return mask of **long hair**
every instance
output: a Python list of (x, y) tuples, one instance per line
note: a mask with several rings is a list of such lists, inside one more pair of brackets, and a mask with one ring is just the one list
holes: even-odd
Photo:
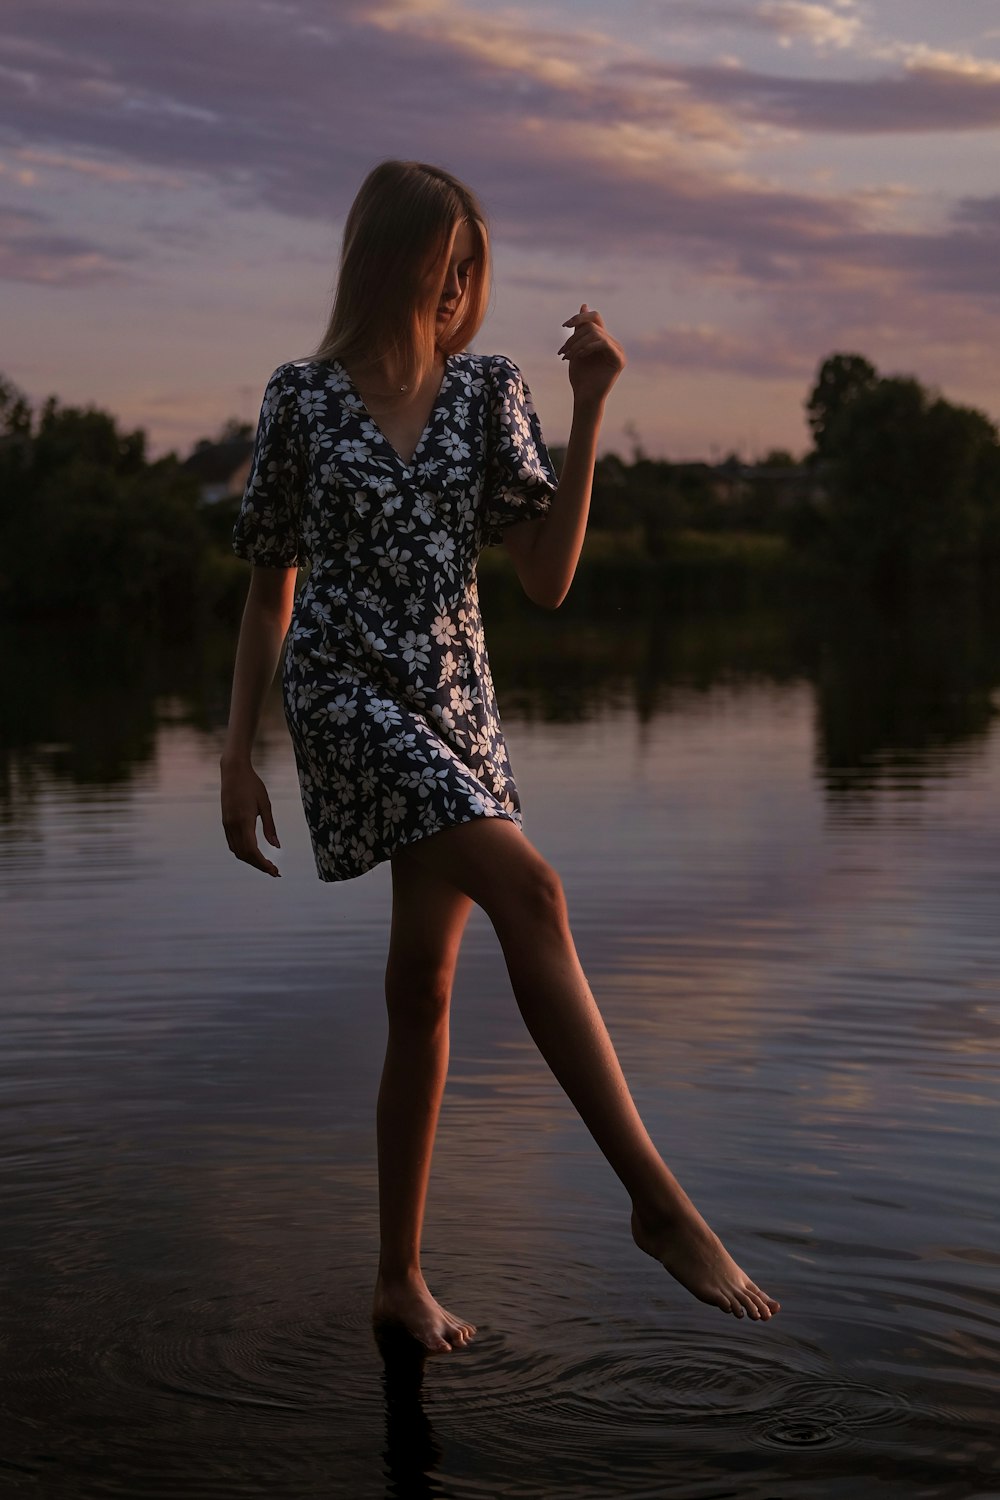
[[(491, 281), (489, 235), (485, 213), (472, 191), (447, 171), (421, 162), (386, 160), (373, 167), (360, 188), (345, 221), (336, 292), (327, 328), (312, 358), (362, 364), (383, 363), (392, 384), (418, 385), (432, 365), (436, 350), (446, 355), (463, 350), (478, 331), (487, 311)], [(467, 221), (476, 243), (475, 258), (458, 312), (439, 335), (435, 321), (457, 227)]]

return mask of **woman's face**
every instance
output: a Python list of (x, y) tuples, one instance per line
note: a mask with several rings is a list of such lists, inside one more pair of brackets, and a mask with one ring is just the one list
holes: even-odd
[(465, 294), (471, 272), (478, 253), (478, 240), (470, 224), (464, 221), (457, 226), (443, 286), (440, 294), (436, 324), (438, 331), (444, 329), (454, 316)]

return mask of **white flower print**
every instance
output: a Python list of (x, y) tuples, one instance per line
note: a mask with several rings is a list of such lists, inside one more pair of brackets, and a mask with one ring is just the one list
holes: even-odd
[(387, 746), (402, 759), (410, 761), (423, 759), (417, 745), (417, 736), (413, 733), (405, 733), (394, 736), (387, 741)]
[(415, 790), (420, 797), (428, 797), (448, 780), (449, 770), (446, 765), (436, 769), (430, 766), (423, 766), (405, 774), (401, 779), (404, 786)]
[(376, 699), (368, 702), (367, 709), (376, 724), (383, 728), (387, 728), (401, 724), (401, 711), (392, 700)]
[(360, 640), (363, 647), (369, 654), (379, 657), (389, 649), (386, 642), (375, 629), (362, 628), (359, 633)]
[(318, 633), (315, 627), (304, 620), (293, 620), (290, 631), (290, 638), (293, 643), (300, 645), (316, 637)]
[(456, 460), (468, 458), (471, 450), (468, 443), (456, 433), (446, 429), (442, 437), (442, 444), (449, 458)]
[(341, 802), (346, 803), (354, 800), (355, 788), (351, 778), (343, 771), (336, 771), (330, 779), (330, 790)]
[(398, 790), (393, 790), (382, 797), (382, 806), (386, 819), (391, 823), (398, 823), (403, 819), (407, 810), (407, 801)]
[(494, 736), (486, 726), (480, 726), (470, 741), (470, 748), (475, 755), (482, 759), (486, 759), (491, 755)]
[(446, 531), (442, 530), (430, 533), (426, 546), (427, 553), (438, 562), (449, 562), (455, 557), (455, 539)]
[(429, 664), (429, 636), (411, 631), (407, 631), (402, 637), (400, 642), (402, 659), (410, 666), (425, 667)]
[(434, 703), (431, 709), (431, 716), (451, 732), (456, 729), (456, 718), (451, 709), (439, 703)]
[(344, 462), (348, 464), (362, 464), (371, 457), (371, 449), (366, 442), (356, 439), (343, 439), (336, 444), (336, 451)]
[(443, 613), (437, 613), (431, 625), (431, 633), (436, 643), (440, 646), (448, 646), (457, 639), (458, 632), (454, 623), (448, 615)]
[(379, 560), (380, 564), (395, 582), (404, 585), (408, 582), (409, 573), (406, 564), (411, 558), (412, 554), (409, 550), (390, 546), (377, 546), (372, 549), (374, 554)]
[(323, 390), (306, 390), (300, 392), (298, 399), (301, 412), (307, 420), (320, 417), (326, 407), (326, 398)]
[(340, 693), (327, 706), (327, 711), (334, 724), (346, 724), (357, 712), (357, 700), (351, 698), (345, 693)]
[(464, 685), (450, 687), (450, 703), (452, 711), (457, 715), (464, 716), (472, 710), (475, 701), (472, 691)]

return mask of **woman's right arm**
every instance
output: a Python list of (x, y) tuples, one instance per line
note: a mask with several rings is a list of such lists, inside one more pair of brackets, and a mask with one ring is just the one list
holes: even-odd
[(280, 871), (258, 848), (255, 824), (259, 815), (266, 840), (274, 847), (280, 847), (265, 786), (252, 767), (252, 752), (264, 699), (277, 670), (294, 603), (297, 567), (253, 567), (237, 648), (228, 728), (220, 761), (222, 816), (229, 847), (238, 858), (271, 875), (280, 877)]

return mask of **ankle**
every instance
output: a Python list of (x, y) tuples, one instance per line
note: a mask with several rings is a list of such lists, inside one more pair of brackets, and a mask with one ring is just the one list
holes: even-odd
[(422, 1288), (425, 1284), (422, 1272), (419, 1266), (394, 1266), (380, 1262), (377, 1274), (377, 1283), (384, 1288)]
[(696, 1212), (694, 1205), (679, 1184), (674, 1183), (672, 1189), (649, 1196), (637, 1196), (632, 1199), (632, 1209), (635, 1216), (646, 1232), (667, 1232), (689, 1219), (692, 1213)]

